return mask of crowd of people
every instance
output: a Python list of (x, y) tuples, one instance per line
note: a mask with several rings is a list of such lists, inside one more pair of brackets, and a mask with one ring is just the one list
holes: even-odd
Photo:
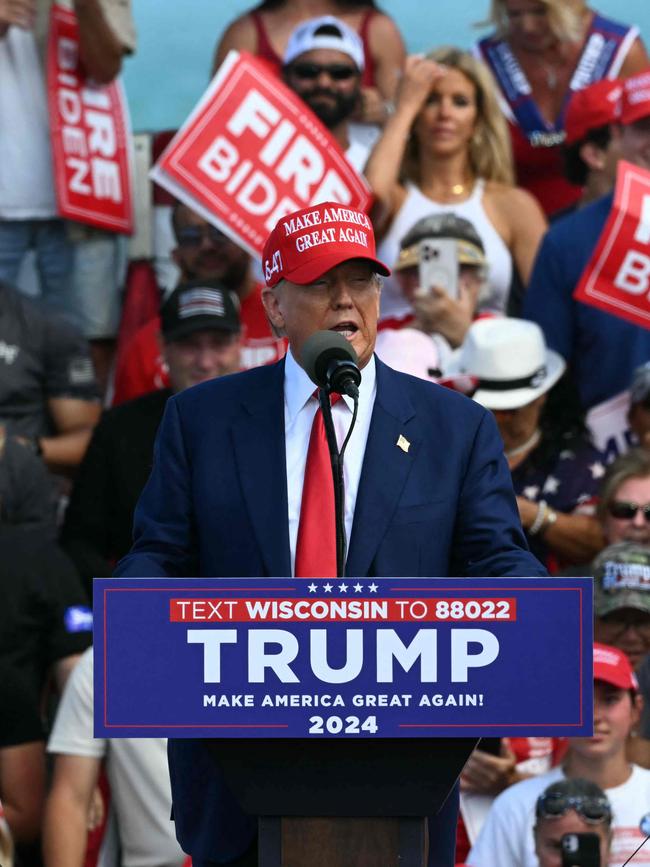
[[(383, 281), (376, 355), (395, 369), (463, 393), (495, 415), (528, 546), (551, 575), (595, 575), (594, 738), (503, 738), (476, 750), (462, 773), (456, 861), (475, 867), (552, 867), (560, 864), (562, 840), (571, 833), (594, 833), (602, 865), (650, 865), (650, 762), (650, 330), (573, 298), (614, 206), (614, 188), (620, 161), (650, 172), (650, 63), (639, 28), (607, 19), (581, 0), (492, 0), (484, 15), (491, 32), (470, 50), (434, 44), (426, 55), (408, 55), (398, 23), (367, 0), (265, 0), (229, 25), (216, 45), (213, 73), (231, 50), (253, 53), (299, 97), (373, 192), (370, 215), (378, 241), (377, 257), (393, 270)], [(165, 255), (175, 266), (175, 285), (156, 287), (154, 310), (128, 318), (127, 245), (123, 235), (59, 217), (47, 113), (47, 54), (52, 25), (52, 0), (0, 0), (0, 589), (0, 862), (3, 867), (79, 867), (99, 863), (115, 867), (181, 867), (187, 860), (174, 835), (164, 739), (100, 741), (92, 737), (92, 577), (107, 577), (130, 549), (135, 506), (151, 470), (156, 433), (169, 397), (208, 380), (281, 360), (288, 345), (277, 325), (266, 320), (261, 263), (203, 215), (180, 201), (157, 210)], [(82, 74), (98, 86), (113, 82), (137, 41), (128, 0), (70, 0), (77, 22)], [(32, 261), (39, 297), (28, 297), (35, 277), (25, 277), (25, 259)]]

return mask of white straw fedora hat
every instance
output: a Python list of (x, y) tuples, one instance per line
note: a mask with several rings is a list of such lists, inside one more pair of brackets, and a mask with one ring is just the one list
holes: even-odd
[(535, 323), (513, 318), (495, 317), (478, 320), (469, 328), (464, 341), (445, 371), (445, 376), (451, 377), (463, 374), (468, 375), (475, 380), (476, 388), (473, 399), (490, 410), (503, 410), (516, 409), (526, 405), (548, 391), (558, 381), (565, 369), (565, 362), (559, 354), (547, 348), (542, 331)]

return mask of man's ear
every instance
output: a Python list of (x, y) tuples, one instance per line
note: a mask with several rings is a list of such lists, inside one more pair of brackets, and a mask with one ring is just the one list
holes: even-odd
[(605, 168), (606, 160), (606, 152), (600, 147), (592, 142), (587, 141), (580, 146), (579, 153), (581, 158), (591, 171), (601, 171)]
[(274, 330), (278, 333), (282, 332), (285, 324), (283, 315), (281, 311), (279, 296), (280, 290), (276, 288), (264, 287), (261, 294), (262, 300), (267, 317)]

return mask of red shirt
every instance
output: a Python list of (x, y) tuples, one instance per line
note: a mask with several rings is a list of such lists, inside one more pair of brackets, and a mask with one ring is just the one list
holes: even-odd
[[(169, 380), (163, 357), (159, 317), (155, 317), (144, 325), (136, 332), (115, 373), (113, 405), (119, 404), (155, 390), (169, 387)], [(242, 370), (279, 361), (286, 353), (286, 339), (273, 336), (261, 300), (261, 285), (256, 284), (251, 292), (241, 303), (240, 315), (242, 330)]]

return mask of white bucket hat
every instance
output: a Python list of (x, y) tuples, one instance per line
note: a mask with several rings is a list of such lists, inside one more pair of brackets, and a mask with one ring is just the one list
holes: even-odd
[(542, 330), (533, 322), (508, 317), (495, 317), (478, 320), (469, 328), (464, 341), (445, 371), (445, 376), (451, 378), (460, 375), (468, 375), (476, 381), (476, 390), (472, 396), (474, 400), (490, 410), (508, 410), (523, 407), (551, 389), (561, 376), (566, 366), (562, 356), (546, 347)]
[[(287, 46), (283, 59), (283, 65), (288, 65), (301, 55), (315, 49), (331, 49), (344, 53), (352, 59), (360, 72), (364, 70), (364, 53), (363, 42), (357, 33), (341, 20), (333, 16), (326, 15), (308, 20), (297, 26), (291, 34)], [(333, 33), (319, 34), (318, 31), (324, 27), (330, 28), (338, 34)]]

